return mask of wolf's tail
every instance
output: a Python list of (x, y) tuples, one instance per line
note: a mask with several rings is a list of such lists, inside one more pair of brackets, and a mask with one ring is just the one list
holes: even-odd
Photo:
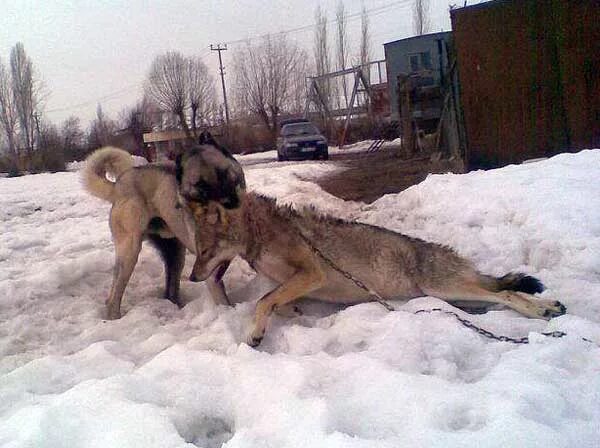
[(545, 290), (545, 288), (541, 281), (534, 277), (521, 273), (510, 273), (501, 277), (497, 278), (489, 276), (483, 276), (483, 282), (488, 289), (495, 292), (506, 290), (521, 292), (532, 294), (539, 293)]
[(87, 157), (85, 167), (82, 173), (82, 181), (86, 190), (93, 195), (97, 197), (110, 202), (114, 202), (114, 182), (109, 181), (106, 176), (108, 174), (116, 178), (127, 170), (133, 167), (133, 161), (131, 155), (124, 150), (112, 147), (105, 147), (97, 150)]

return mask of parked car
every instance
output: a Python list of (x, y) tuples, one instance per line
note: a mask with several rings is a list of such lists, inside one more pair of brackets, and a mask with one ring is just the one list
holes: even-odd
[(282, 122), (280, 133), (277, 142), (277, 155), (279, 161), (289, 160), (293, 159), (297, 160), (310, 159), (320, 159), (327, 160), (329, 156), (328, 151), (328, 144), (326, 139), (312, 122), (304, 119), (295, 119)]

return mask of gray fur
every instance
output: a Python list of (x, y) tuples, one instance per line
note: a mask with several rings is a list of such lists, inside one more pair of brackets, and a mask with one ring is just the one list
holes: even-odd
[(267, 318), (273, 308), (287, 304), (303, 296), (336, 303), (357, 303), (375, 300), (369, 294), (328, 264), (313, 248), (335, 263), (338, 268), (351, 274), (385, 299), (408, 299), (428, 295), (451, 301), (482, 301), (504, 304), (527, 316), (546, 319), (565, 313), (564, 306), (553, 300), (541, 300), (524, 293), (501, 290), (516, 285), (514, 276), (498, 279), (479, 273), (469, 261), (455, 253), (452, 249), (371, 225), (349, 222), (321, 215), (309, 209), (296, 212), (287, 207), (278, 207), (273, 200), (251, 193), (242, 195), (242, 206), (235, 210), (226, 210), (218, 204), (195, 208), (197, 257), (192, 273), (192, 281), (205, 279), (220, 266), (238, 255), (247, 260), (257, 271), (278, 282), (280, 286), (260, 300), (257, 306), (256, 326), (248, 342), (253, 345), (258, 344), (264, 333)]

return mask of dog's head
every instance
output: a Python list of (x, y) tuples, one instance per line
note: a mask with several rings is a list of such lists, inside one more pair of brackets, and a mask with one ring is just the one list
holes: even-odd
[(240, 193), (244, 191), (246, 186), (244, 174), (241, 165), (226, 149), (220, 146), (208, 132), (203, 132), (197, 143), (176, 158), (176, 176), (181, 197), (186, 202), (194, 202), (206, 207), (209, 201), (215, 201), (228, 209), (237, 208), (240, 202)]

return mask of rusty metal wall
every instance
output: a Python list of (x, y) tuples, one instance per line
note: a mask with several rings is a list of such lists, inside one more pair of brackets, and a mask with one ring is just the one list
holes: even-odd
[(600, 146), (600, 3), (596, 0), (507, 0), (490, 2), (451, 11), (461, 91), (461, 98), (466, 134), (466, 159), (470, 167), (494, 167), (560, 152)]

